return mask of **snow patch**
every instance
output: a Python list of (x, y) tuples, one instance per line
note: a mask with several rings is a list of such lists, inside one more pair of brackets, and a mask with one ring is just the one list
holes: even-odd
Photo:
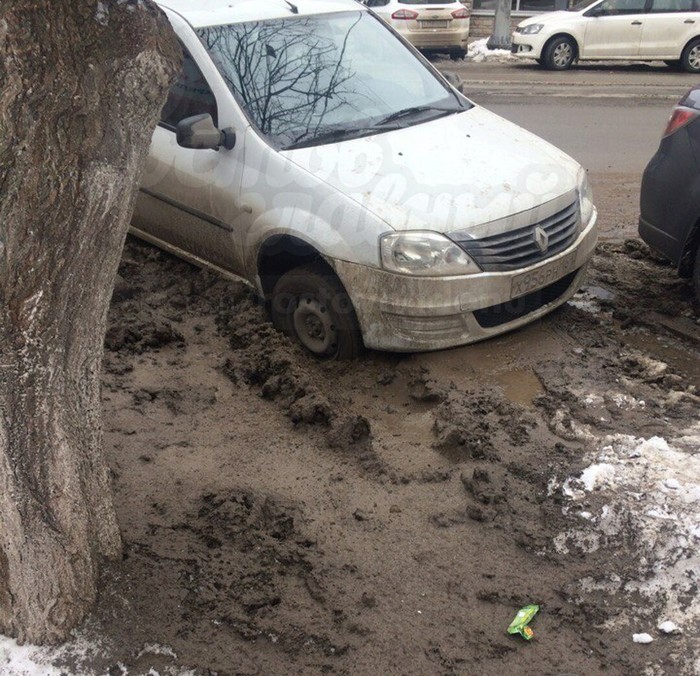
[[(110, 651), (101, 639), (90, 640), (76, 634), (73, 639), (58, 647), (41, 647), (30, 645), (20, 645), (13, 639), (0, 635), (0, 676), (69, 676), (104, 676), (103, 672), (96, 671), (89, 665), (98, 657), (104, 658)], [(154, 643), (144, 645), (137, 657), (142, 663), (144, 655), (160, 656), (158, 670), (151, 667), (144, 671), (145, 666), (140, 666), (138, 671), (131, 672), (122, 662), (117, 664), (121, 676), (135, 676), (146, 674), (153, 676), (194, 676), (196, 670), (175, 666), (162, 667), (162, 657), (176, 660), (176, 653), (169, 647)], [(67, 662), (73, 664), (72, 670), (68, 672), (65, 667), (55, 666)]]
[(478, 63), (486, 61), (512, 61), (516, 60), (509, 50), (499, 49), (490, 50), (487, 46), (488, 38), (483, 38), (470, 43), (468, 46), (468, 53), (466, 59)]
[(647, 633), (637, 633), (633, 635), (633, 642), (641, 644), (649, 644), (654, 640), (652, 636)]

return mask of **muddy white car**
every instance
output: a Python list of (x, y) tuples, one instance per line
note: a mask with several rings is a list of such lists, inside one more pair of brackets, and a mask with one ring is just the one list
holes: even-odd
[(183, 45), (183, 73), (172, 88), (154, 136), (132, 225), (135, 234), (187, 259), (245, 279), (269, 302), (274, 322), (319, 357), (347, 358), (363, 347), (397, 351), (434, 350), (481, 340), (528, 323), (565, 302), (580, 286), (596, 241), (596, 214), (584, 171), (576, 162), (551, 145), (467, 100), (377, 18), (353, 0), (213, 0), (203, 5), (175, 0), (161, 4)]

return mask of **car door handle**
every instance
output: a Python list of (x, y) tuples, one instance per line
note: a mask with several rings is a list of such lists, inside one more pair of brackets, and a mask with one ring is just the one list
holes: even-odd
[(636, 20), (632, 22), (631, 21), (631, 25), (642, 25), (642, 22), (640, 21), (636, 21)]
[(695, 20), (691, 19), (687, 19), (683, 22), (686, 24), (694, 24), (695, 22)]

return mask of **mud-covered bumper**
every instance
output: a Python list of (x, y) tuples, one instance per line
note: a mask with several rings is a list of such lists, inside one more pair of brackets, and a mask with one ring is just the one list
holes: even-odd
[(460, 28), (452, 30), (409, 30), (397, 25), (400, 22), (394, 22), (394, 28), (415, 47), (419, 49), (430, 50), (438, 50), (453, 51), (462, 50), (466, 53), (468, 48), (469, 28), (468, 23)]
[(539, 264), (512, 272), (482, 273), (468, 276), (428, 278), (394, 274), (383, 270), (337, 260), (332, 264), (352, 299), (362, 331), (364, 342), (368, 348), (393, 351), (429, 351), (475, 342), (522, 326), (548, 313), (568, 300), (581, 286), (597, 240), (597, 214), (594, 210), (591, 220), (571, 247)]

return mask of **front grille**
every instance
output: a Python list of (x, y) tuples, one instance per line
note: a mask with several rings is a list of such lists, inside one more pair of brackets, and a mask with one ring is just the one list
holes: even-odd
[(577, 270), (543, 288), (507, 302), (474, 311), (474, 317), (482, 328), (493, 328), (514, 321), (531, 313), (559, 299), (569, 289), (579, 271)]
[[(580, 218), (579, 204), (577, 200), (564, 209), (540, 222), (506, 232), (477, 239), (470, 239), (466, 233), (456, 233), (449, 236), (485, 271), (509, 271), (533, 265), (561, 252), (570, 246), (575, 239)], [(536, 230), (539, 226), (546, 233), (548, 240), (547, 248), (542, 252), (536, 238)]]

